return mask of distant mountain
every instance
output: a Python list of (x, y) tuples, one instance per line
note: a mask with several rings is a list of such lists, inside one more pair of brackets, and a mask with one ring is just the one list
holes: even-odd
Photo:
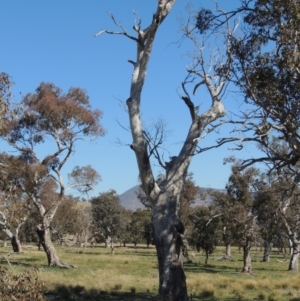
[[(136, 185), (123, 193), (119, 196), (121, 205), (126, 209), (129, 210), (135, 211), (138, 209), (145, 209), (145, 206), (141, 203), (137, 197), (137, 196), (139, 192), (139, 185)], [(200, 188), (199, 193), (199, 194), (196, 199), (195, 202), (194, 206), (208, 206), (211, 204), (212, 200), (210, 193), (211, 190), (216, 191), (224, 191), (226, 190), (211, 188)]]
[(120, 195), (119, 196), (120, 202), (123, 207), (128, 210), (136, 211), (138, 209), (144, 209), (146, 208), (139, 200), (137, 196), (139, 192), (139, 185), (136, 185), (123, 193)]

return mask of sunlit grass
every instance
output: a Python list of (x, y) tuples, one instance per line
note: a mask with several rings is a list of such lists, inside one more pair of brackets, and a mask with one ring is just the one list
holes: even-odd
[[(45, 283), (47, 293), (53, 294), (58, 293), (70, 297), (62, 300), (72, 300), (71, 295), (83, 295), (88, 292), (96, 296), (93, 300), (107, 300), (108, 295), (121, 297), (125, 300), (131, 300), (129, 296), (133, 295), (138, 296), (143, 300), (149, 299), (157, 294), (158, 284), (158, 276), (157, 261), (154, 247), (149, 248), (115, 247), (115, 255), (110, 255), (110, 250), (103, 247), (81, 249), (77, 248), (57, 247), (58, 252), (62, 261), (67, 263), (76, 265), (78, 269), (47, 268), (46, 263), (46, 257), (43, 251), (38, 251), (36, 247), (24, 248), (24, 253), (10, 255), (9, 261), (16, 272), (33, 265), (39, 267), (40, 275)], [(242, 253), (236, 248), (232, 248), (234, 261), (218, 261), (224, 250), (220, 246), (210, 258), (208, 265), (204, 265), (204, 256), (200, 253), (196, 253), (192, 261), (184, 263), (189, 294), (193, 296), (193, 300), (275, 300), (300, 300), (300, 275), (287, 271), (288, 262), (284, 262), (282, 253), (273, 252), (270, 262), (261, 262), (262, 252), (258, 249), (254, 249), (253, 268), (253, 275), (247, 275), (240, 273), (242, 266)], [(8, 254), (10, 249), (0, 248), (0, 256)], [(1, 265), (10, 268), (6, 261), (2, 260)]]

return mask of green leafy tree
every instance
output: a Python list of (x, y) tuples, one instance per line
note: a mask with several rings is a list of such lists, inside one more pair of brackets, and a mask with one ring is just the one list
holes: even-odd
[(256, 182), (257, 188), (253, 196), (253, 205), (252, 212), (256, 217), (256, 223), (259, 227), (259, 232), (261, 236), (263, 243), (264, 251), (263, 258), (263, 262), (268, 262), (270, 258), (270, 254), (274, 243), (277, 239), (277, 244), (280, 239), (282, 239), (280, 233), (283, 226), (280, 216), (277, 211), (279, 203), (278, 202), (278, 193), (276, 193), (275, 189), (271, 189), (272, 184), (272, 176), (264, 176)]
[(205, 259), (205, 264), (209, 263), (208, 262), (209, 255), (213, 253), (221, 238), (220, 223), (220, 214), (214, 210), (215, 209), (211, 207), (199, 206), (195, 208), (195, 210), (190, 217), (193, 225), (193, 229), (191, 235), (191, 237), (189, 241), (191, 246), (195, 247), (198, 252), (202, 249), (205, 253), (206, 258)]
[[(300, 35), (298, 30), (300, 23), (299, 15), (300, 5), (299, 1), (283, 0), (250, 0), (248, 1), (240, 1), (239, 7), (228, 12), (217, 8), (215, 12), (203, 8), (198, 13), (198, 20), (195, 29), (207, 35), (218, 34), (223, 30), (223, 34), (230, 35), (230, 46), (226, 54), (227, 59), (233, 62), (230, 66), (232, 71), (230, 80), (238, 90), (244, 102), (249, 105), (243, 111), (235, 114), (235, 120), (228, 120), (237, 126), (231, 132), (231, 137), (218, 139), (218, 146), (222, 145), (227, 142), (239, 141), (237, 149), (242, 149), (244, 142), (253, 141), (264, 149), (264, 153), (255, 157), (243, 159), (242, 165), (248, 166), (257, 162), (263, 162), (275, 169), (279, 169), (284, 166), (295, 165), (300, 157), (300, 138), (299, 134), (300, 114), (299, 98), (300, 84), (300, 74), (299, 47)], [(288, 151), (283, 153), (274, 148), (271, 136), (287, 142)], [(240, 23), (239, 29), (233, 34), (228, 27), (228, 20)], [(220, 74), (226, 71), (225, 66), (219, 69)], [(244, 134), (241, 140), (241, 130)]]
[(151, 231), (152, 221), (151, 223), (152, 214), (151, 210), (143, 210), (139, 209), (137, 210), (131, 214), (131, 221), (128, 227), (131, 239), (135, 246), (135, 248), (137, 244), (145, 239), (147, 243), (148, 247), (152, 239), (153, 233), (153, 231)]
[(9, 155), (5, 153), (0, 153), (0, 159), (2, 166), (2, 170), (0, 194), (0, 228), (6, 235), (10, 239), (12, 247), (14, 252), (21, 252), (22, 250), (19, 234), (21, 229), (28, 218), (31, 210), (30, 199), (15, 182), (19, 180), (19, 172), (15, 170), (19, 167), (20, 162), (17, 157)]
[(91, 209), (92, 217), (92, 222), (94, 227), (107, 239), (109, 238), (111, 243), (111, 247), (113, 247), (113, 241), (117, 239), (121, 239), (124, 232), (126, 232), (126, 229), (128, 221), (125, 214), (125, 208), (121, 204), (118, 196), (115, 190), (109, 190), (111, 191), (100, 193), (98, 196), (91, 199), (92, 211)]
[(252, 267), (250, 251), (254, 237), (254, 226), (255, 216), (251, 214), (251, 212), (253, 201), (253, 185), (255, 184), (255, 180), (258, 175), (258, 171), (254, 168), (250, 168), (240, 171), (240, 165), (237, 163), (232, 166), (232, 173), (229, 178), (228, 184), (226, 186), (226, 193), (219, 193), (214, 195), (214, 202), (217, 204), (222, 204), (222, 206), (217, 207), (225, 218), (222, 221), (226, 223), (223, 227), (225, 226), (231, 234), (232, 240), (238, 243), (243, 249), (243, 267), (242, 272), (247, 273), (252, 273)]

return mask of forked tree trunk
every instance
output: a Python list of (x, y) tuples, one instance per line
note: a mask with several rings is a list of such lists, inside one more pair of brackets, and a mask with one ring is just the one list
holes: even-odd
[[(143, 30), (138, 23), (134, 27), (137, 37), (130, 36), (115, 20), (112, 15), (113, 22), (121, 28), (121, 32), (136, 43), (137, 49), (136, 61), (129, 61), (134, 67), (131, 80), (130, 95), (126, 102), (128, 111), (133, 142), (130, 146), (135, 153), (139, 170), (139, 174), (145, 194), (153, 206), (153, 222), (159, 269), (159, 301), (188, 301), (186, 282), (183, 266), (182, 250), (186, 250), (183, 234), (185, 229), (178, 216), (178, 211), (180, 207), (179, 199), (192, 157), (196, 153), (197, 144), (205, 127), (226, 114), (224, 107), (221, 103), (222, 88), (227, 80), (220, 79), (216, 85), (204, 71), (201, 77), (201, 84), (205, 84), (209, 91), (212, 102), (211, 107), (200, 115), (198, 115), (198, 109), (190, 98), (185, 87), (186, 81), (182, 85), (185, 96), (181, 97), (186, 105), (191, 118), (191, 124), (185, 141), (178, 155), (171, 157), (171, 162), (164, 162), (158, 153), (161, 138), (155, 138), (154, 149), (152, 139), (143, 128), (140, 109), (141, 103), (141, 97), (153, 44), (157, 30), (169, 13), (177, 0), (158, 0), (156, 13), (152, 16), (152, 23)], [(166, 170), (166, 182), (165, 187), (155, 181), (150, 161), (151, 154), (155, 153), (160, 165)], [(105, 33), (110, 33), (120, 34), (120, 32), (113, 32), (106, 30), (102, 30), (95, 36)], [(188, 72), (193, 75), (198, 74), (198, 70), (193, 67)], [(194, 86), (194, 95), (199, 85)], [(152, 152), (149, 153), (149, 145)], [(228, 75), (226, 71), (226, 79)]]

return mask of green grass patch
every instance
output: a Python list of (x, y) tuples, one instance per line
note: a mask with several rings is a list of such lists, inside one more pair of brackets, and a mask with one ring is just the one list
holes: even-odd
[[(154, 300), (158, 289), (158, 266), (154, 247), (149, 248), (143, 247), (135, 249), (131, 247), (115, 247), (115, 254), (111, 255), (110, 250), (103, 247), (88, 248), (84, 249), (77, 248), (57, 247), (58, 252), (62, 261), (67, 263), (77, 265), (77, 269), (48, 268), (46, 264), (46, 257), (43, 251), (38, 251), (34, 245), (24, 249), (24, 254), (12, 254), (7, 258), (12, 266), (12, 269), (4, 258), (0, 264), (15, 273), (19, 273), (32, 266), (38, 267), (40, 276), (45, 285), (45, 292), (48, 296), (62, 300)], [(233, 261), (220, 261), (224, 248), (219, 247), (214, 254), (210, 257), (208, 266), (204, 264), (204, 255), (196, 252), (192, 261), (184, 263), (189, 294), (193, 296), (193, 301), (202, 300), (212, 301), (221, 300), (227, 301), (238, 300), (280, 300), (284, 301), (295, 300), (300, 300), (300, 280), (299, 275), (287, 271), (288, 262), (284, 262), (283, 255), (273, 251), (270, 262), (261, 262), (263, 253), (258, 249), (253, 249), (253, 275), (247, 275), (240, 273), (242, 266), (242, 253), (235, 247), (232, 251)], [(0, 257), (11, 252), (9, 248), (0, 248)]]

